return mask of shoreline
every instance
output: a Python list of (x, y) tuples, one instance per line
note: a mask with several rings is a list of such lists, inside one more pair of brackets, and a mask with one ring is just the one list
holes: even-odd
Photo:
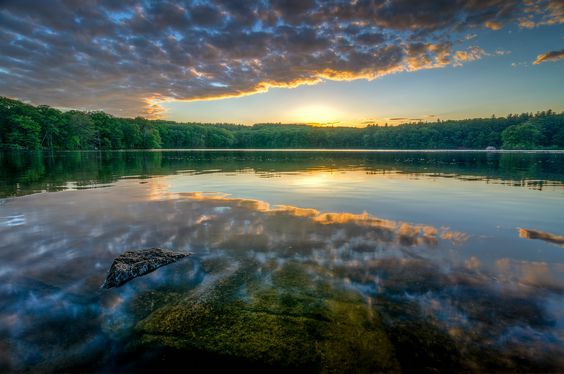
[(111, 149), (97, 150), (93, 149), (89, 150), (13, 150), (5, 149), (0, 152), (23, 152), (27, 153), (48, 152), (66, 153), (77, 152), (310, 152), (314, 153), (316, 152), (359, 153), (537, 153), (564, 154), (564, 149), (558, 150), (533, 149), (527, 150), (489, 150), (467, 149), (343, 149), (321, 148), (180, 148), (176, 149), (172, 148), (164, 149)]

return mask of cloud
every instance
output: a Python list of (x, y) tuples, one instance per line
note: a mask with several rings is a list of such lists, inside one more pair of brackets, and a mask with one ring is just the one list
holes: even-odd
[(474, 61), (478, 60), (487, 55), (488, 55), (483, 49), (477, 46), (472, 46), (465, 50), (460, 50), (455, 52), (454, 57), (454, 66), (462, 66), (464, 62)]
[(529, 66), (527, 62), (512, 62), (511, 65), (512, 68), (524, 67), (528, 67)]
[(564, 49), (560, 50), (554, 51), (550, 51), (546, 53), (538, 55), (536, 59), (533, 63), (533, 64), (537, 65), (544, 62), (549, 61), (554, 62), (559, 60), (564, 59)]
[(562, 23), (559, 2), (503, 0), (458, 0), (450, 2), (424, 2), (412, 0), (391, 0), (386, 2), (333, 0), (327, 1), (294, 1), (278, 0), (254, 2), (219, 0), (208, 1), (143, 1), (131, 0), (116, 2), (105, 0), (82, 2), (57, 0), (47, 1), (24, 1), (8, 0), (1, 3), (0, 15), (0, 94), (61, 107), (85, 109), (102, 109), (117, 115), (132, 116), (142, 114), (155, 117), (163, 113), (162, 102), (208, 100), (243, 96), (267, 91), (273, 87), (293, 87), (328, 80), (374, 79), (388, 74), (462, 64), (484, 56), (479, 47), (464, 51), (453, 51), (455, 42), (477, 28), (498, 29), (510, 23), (529, 19), (534, 25)]
[(525, 3), (525, 9), (523, 16), (519, 18), (519, 26), (523, 28), (532, 28), (545, 25), (556, 25), (564, 22), (564, 3), (560, 0), (543, 0), (539, 1), (527, 0)]

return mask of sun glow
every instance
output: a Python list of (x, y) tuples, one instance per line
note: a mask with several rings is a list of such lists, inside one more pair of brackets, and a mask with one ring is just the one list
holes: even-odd
[(294, 180), (292, 184), (300, 188), (326, 188), (330, 186), (333, 179), (333, 175), (325, 173), (314, 173), (314, 174), (302, 176)]
[(303, 123), (314, 124), (322, 124), (339, 123), (343, 116), (343, 113), (338, 110), (327, 105), (316, 105), (308, 105), (299, 107), (292, 111), (290, 114), (292, 121)]

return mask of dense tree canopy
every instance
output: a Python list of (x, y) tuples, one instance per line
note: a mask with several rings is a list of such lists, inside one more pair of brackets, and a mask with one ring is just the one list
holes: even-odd
[(179, 148), (334, 148), (375, 149), (484, 149), (489, 146), (506, 149), (564, 149), (564, 113), (555, 113), (550, 110), (533, 114), (510, 115), (506, 117), (473, 119), (427, 123), (411, 123), (394, 126), (369, 126), (365, 128), (341, 127), (319, 127), (304, 125), (258, 124), (248, 126), (229, 124), (178, 123), (173, 121), (121, 118), (114, 117), (103, 112), (62, 111), (45, 106), (34, 106), (6, 98), (0, 98), (0, 147), (4, 149), (42, 149), (65, 150)]

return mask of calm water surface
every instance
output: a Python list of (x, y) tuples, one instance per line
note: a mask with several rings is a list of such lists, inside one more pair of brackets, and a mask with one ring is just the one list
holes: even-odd
[[(158, 151), (129, 152), (0, 153), (0, 371), (142, 371), (162, 369), (180, 363), (185, 367), (208, 369), (216, 367), (318, 371), (398, 372), (499, 371), (564, 372), (564, 153), (407, 152)], [(157, 247), (193, 252), (192, 256), (114, 289), (99, 289), (114, 258), (127, 250)]]

